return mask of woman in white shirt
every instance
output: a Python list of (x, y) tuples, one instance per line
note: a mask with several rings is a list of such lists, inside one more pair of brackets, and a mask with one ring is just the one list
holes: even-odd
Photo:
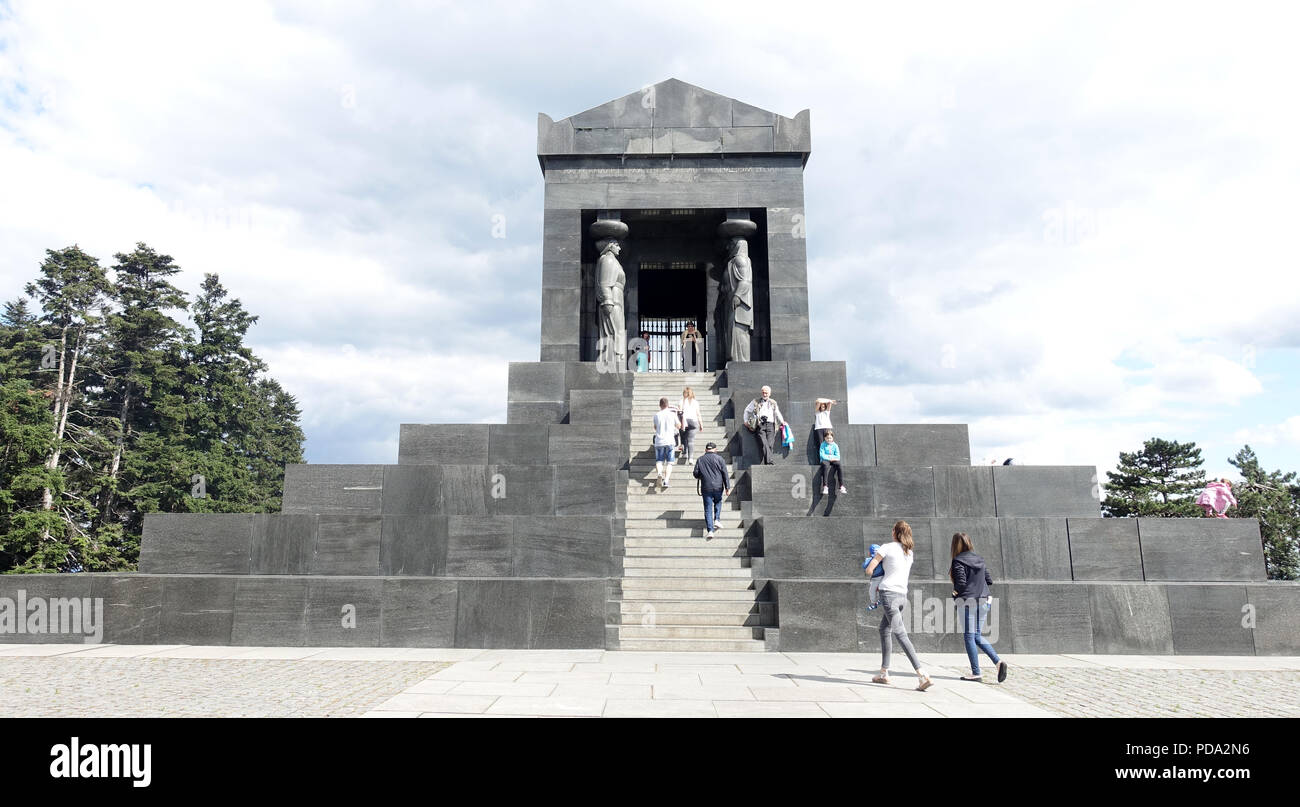
[(693, 452), (695, 435), (701, 428), (701, 422), (699, 405), (691, 388), (686, 386), (682, 393), (682, 397), (678, 405), (678, 411), (680, 416), (682, 429), (682, 440), (685, 459), (690, 463), (694, 463)]
[(836, 400), (823, 398), (817, 398), (815, 404), (815, 421), (814, 426), (819, 446), (824, 440), (825, 433), (832, 430), (832, 426), (829, 413), (832, 406), (838, 402)]
[(932, 681), (923, 670), (906, 630), (901, 613), (906, 600), (908, 579), (914, 558), (914, 542), (910, 525), (904, 521), (897, 521), (892, 530), (893, 541), (881, 547), (864, 571), (869, 579), (879, 564), (884, 563), (885, 574), (879, 586), (880, 603), (883, 608), (883, 614), (879, 629), (882, 649), (882, 662), (880, 674), (872, 678), (872, 683), (891, 684), (888, 673), (892, 649), (891, 639), (896, 638), (913, 666), (919, 680), (916, 690), (924, 691), (932, 685)]

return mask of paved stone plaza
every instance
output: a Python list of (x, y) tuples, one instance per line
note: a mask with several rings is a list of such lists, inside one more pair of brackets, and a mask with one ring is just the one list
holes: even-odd
[(1300, 657), (1028, 655), (1008, 657), (1013, 674), (1004, 685), (963, 683), (964, 654), (921, 654), (936, 683), (927, 693), (916, 692), (912, 675), (898, 672), (891, 687), (870, 684), (876, 654), (619, 652), (596, 650), (482, 650), (464, 649), (219, 647), (136, 645), (11, 645), (0, 647), (0, 717), (215, 716), (512, 716), (887, 717), (1052, 716), (1300, 717)]

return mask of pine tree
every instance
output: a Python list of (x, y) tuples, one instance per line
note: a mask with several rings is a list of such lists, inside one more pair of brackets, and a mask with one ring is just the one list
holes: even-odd
[(42, 506), (46, 491), (61, 493), (63, 481), (59, 472), (48, 468), (46, 460), (53, 444), (54, 417), (46, 397), (24, 380), (9, 380), (0, 385), (0, 571), (60, 571), (69, 569), (69, 554), (64, 543), (64, 522), (58, 513)]
[(1118, 470), (1109, 473), (1103, 509), (1107, 517), (1197, 517), (1203, 513), (1195, 503), (1196, 495), (1204, 488), (1205, 480), (1200, 449), (1193, 443), (1181, 443), (1154, 438), (1146, 440), (1141, 451), (1133, 453), (1120, 452)]
[(1251, 446), (1246, 445), (1233, 457), (1228, 460), (1242, 475), (1243, 481), (1234, 487), (1233, 492), (1238, 504), (1229, 514), (1239, 517), (1254, 518), (1259, 521), (1261, 537), (1269, 579), (1293, 580), (1300, 579), (1300, 483), (1295, 472), (1284, 474), (1279, 471), (1265, 472)]
[(140, 495), (148, 505), (168, 498), (148, 496), (151, 485), (173, 482), (172, 476), (184, 472), (184, 462), (177, 460), (175, 438), (183, 428), (185, 416), (180, 373), (184, 360), (185, 329), (169, 312), (186, 310), (186, 296), (168, 280), (180, 271), (171, 256), (160, 254), (141, 242), (133, 252), (115, 254), (114, 279), (110, 292), (116, 310), (107, 318), (106, 337), (102, 346), (104, 374), (103, 405), (116, 416), (106, 431), (113, 446), (97, 492), (100, 505), (96, 528), (101, 538), (127, 562), (135, 562), (143, 518), (129, 496)]
[[(82, 398), (81, 385), (87, 372), (84, 362), (87, 350), (100, 324), (107, 286), (107, 279), (97, 260), (75, 245), (61, 250), (47, 250), (47, 256), (40, 268), (41, 278), (26, 286), (26, 292), (40, 304), (42, 314), (35, 319), (48, 340), (43, 352), (41, 368), (54, 371), (52, 382), (53, 421), (52, 430), (53, 438), (46, 466), (53, 471), (59, 470), (64, 451), (64, 440), (73, 408)], [(43, 496), (43, 508), (53, 510), (56, 506), (52, 492), (47, 490)]]
[[(266, 512), (280, 509), (285, 465), (302, 461), (303, 436), (297, 402), (275, 381), (243, 339), (257, 319), (227, 293), (216, 275), (208, 275), (193, 306), (194, 332), (173, 318), (187, 308), (186, 296), (168, 280), (179, 271), (172, 258), (139, 243), (131, 254), (118, 254), (111, 284), (95, 259), (75, 247), (48, 251), (37, 280), (25, 288), (29, 297), (7, 302), (0, 313), (0, 571), (108, 571), (130, 569), (137, 558), (143, 515), (149, 512)], [(199, 497), (194, 475), (202, 475), (206, 494)]]
[(22, 297), (6, 302), (0, 315), (0, 382), (11, 380), (26, 380), (35, 384), (38, 380), (42, 360), (48, 353), (42, 350), (42, 342), (36, 316), (31, 313), (27, 300)]

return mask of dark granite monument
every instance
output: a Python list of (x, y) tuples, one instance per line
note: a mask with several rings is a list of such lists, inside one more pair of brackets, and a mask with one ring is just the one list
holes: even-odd
[[(955, 530), (969, 534), (988, 563), (999, 604), (999, 649), (1008, 653), (1300, 653), (1300, 585), (1266, 581), (1257, 523), (1251, 520), (1102, 520), (1095, 468), (1059, 466), (972, 466), (965, 424), (852, 424), (845, 364), (810, 357), (802, 175), (811, 150), (809, 111), (789, 118), (671, 79), (559, 121), (539, 115), (537, 152), (545, 184), (539, 361), (510, 364), (506, 424), (402, 424), (397, 465), (290, 465), (280, 515), (147, 515), (138, 573), (2, 576), (0, 597), (102, 598), (107, 643), (879, 651), (860, 564), (870, 544), (884, 542), (895, 519), (909, 520), (916, 537), (909, 630), (921, 651), (959, 651), (961, 634), (925, 623), (932, 606), (949, 601), (947, 542)], [(689, 382), (710, 402), (703, 427), (717, 432), (733, 472), (736, 550), (706, 544), (693, 490), (656, 499), (644, 480), (649, 403)], [(672, 329), (694, 321), (704, 336), (702, 374), (628, 373), (628, 338), (647, 330), (676, 350)], [(776, 451), (775, 466), (755, 466), (759, 446), (736, 419), (766, 384), (796, 433), (795, 448)], [(818, 397), (837, 399), (834, 416), (849, 494), (819, 494), (813, 406)], [(0, 641), (70, 641), (66, 635), (0, 633)]]

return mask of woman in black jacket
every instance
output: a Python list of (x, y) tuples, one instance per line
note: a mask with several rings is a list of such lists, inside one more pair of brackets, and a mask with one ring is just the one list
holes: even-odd
[(953, 595), (963, 619), (965, 645), (971, 668), (971, 675), (963, 675), (961, 680), (982, 681), (979, 665), (979, 650), (983, 650), (997, 666), (999, 683), (1005, 681), (1007, 674), (1007, 664), (999, 658), (992, 645), (983, 635), (984, 612), (980, 601), (984, 598), (991, 598), (989, 587), (993, 582), (982, 557), (974, 552), (971, 540), (966, 533), (955, 533), (952, 539), (950, 577), (954, 585)]

